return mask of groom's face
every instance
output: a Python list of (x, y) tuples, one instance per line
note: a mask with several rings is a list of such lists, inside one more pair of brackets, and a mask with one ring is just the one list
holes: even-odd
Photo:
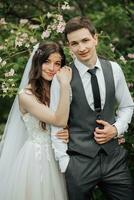
[(84, 63), (85, 62), (90, 62), (90, 59), (96, 55), (97, 38), (97, 36), (90, 33), (88, 29), (84, 28), (77, 30), (70, 33), (67, 36), (69, 47), (72, 52), (77, 58), (80, 62)]

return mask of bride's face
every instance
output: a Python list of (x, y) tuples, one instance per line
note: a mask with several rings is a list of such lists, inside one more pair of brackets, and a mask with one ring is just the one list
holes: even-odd
[(52, 80), (54, 76), (60, 68), (61, 66), (61, 55), (58, 53), (52, 53), (48, 58), (42, 65), (42, 77), (46, 80), (50, 81)]

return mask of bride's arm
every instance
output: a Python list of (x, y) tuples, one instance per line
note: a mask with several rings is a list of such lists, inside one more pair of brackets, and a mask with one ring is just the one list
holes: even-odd
[(67, 69), (63, 69), (63, 70), (59, 72), (57, 76), (60, 83), (60, 97), (58, 107), (56, 111), (54, 112), (47, 106), (39, 102), (35, 96), (34, 95), (30, 95), (25, 92), (19, 94), (19, 99), (20, 107), (22, 107), (25, 111), (30, 113), (32, 114), (41, 121), (46, 122), (44, 123), (51, 124), (57, 126), (64, 127), (68, 124), (67, 123), (69, 112), (69, 104), (70, 106), (69, 99), (69, 94), (71, 75), (71, 71), (67, 71)]

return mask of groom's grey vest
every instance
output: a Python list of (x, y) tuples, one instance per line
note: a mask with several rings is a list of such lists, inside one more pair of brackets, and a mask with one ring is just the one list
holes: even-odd
[[(72, 100), (70, 108), (70, 114), (68, 123), (70, 136), (69, 140), (68, 151), (69, 154), (79, 153), (91, 157), (95, 157), (98, 152), (102, 147), (104, 149), (106, 153), (110, 153), (118, 144), (117, 145), (117, 140), (113, 139), (105, 144), (101, 145), (97, 144), (93, 138), (94, 128), (95, 130), (96, 124), (96, 117), (97, 113), (91, 109), (87, 101), (84, 90), (82, 82), (78, 71), (76, 67), (72, 63), (72, 68), (73, 74), (71, 83), (72, 93)], [(104, 76), (106, 91), (106, 98), (104, 107), (100, 114), (101, 118), (102, 119), (112, 124), (115, 122), (114, 105), (115, 107), (115, 88), (113, 74), (112, 68), (110, 62), (100, 59), (100, 61), (102, 68)]]

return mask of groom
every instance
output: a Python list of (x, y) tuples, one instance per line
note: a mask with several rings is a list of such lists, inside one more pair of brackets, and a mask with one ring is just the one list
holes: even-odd
[[(67, 22), (65, 30), (65, 35), (70, 49), (75, 57), (74, 61), (71, 66), (73, 74), (70, 92), (70, 111), (68, 123), (70, 138), (68, 146), (60, 141), (55, 137), (55, 133), (60, 129), (52, 126), (52, 144), (55, 152), (55, 156), (59, 163), (61, 172), (65, 172), (67, 187), (69, 196), (69, 200), (87, 200), (91, 199), (91, 193), (94, 187), (98, 185), (107, 197), (109, 199), (114, 200), (118, 199), (123, 200), (134, 200), (134, 194), (131, 177), (128, 170), (126, 158), (127, 158), (127, 152), (122, 146), (118, 144), (117, 138), (121, 136), (127, 129), (132, 117), (134, 105), (130, 94), (122, 71), (120, 67), (117, 63), (102, 59), (99, 58), (96, 51), (96, 47), (98, 42), (96, 31), (91, 21), (84, 17), (76, 17)], [(51, 107), (54, 111), (58, 103), (59, 95), (59, 85), (55, 76), (51, 88)], [(118, 106), (115, 115), (115, 106)]]

